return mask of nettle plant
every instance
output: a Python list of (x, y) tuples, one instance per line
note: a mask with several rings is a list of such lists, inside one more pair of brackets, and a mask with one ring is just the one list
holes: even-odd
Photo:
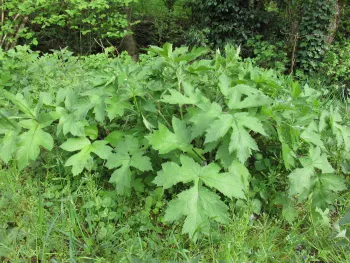
[[(172, 222), (185, 218), (182, 231), (196, 241), (199, 234), (208, 234), (212, 225), (229, 223), (228, 203), (230, 199), (247, 200), (251, 198), (252, 179), (260, 177), (253, 164), (258, 152), (275, 165), (282, 164), (280, 173), (284, 175), (279, 196), (273, 196), (274, 202), (283, 206), (283, 214), (291, 223), (297, 214), (294, 204), (308, 200), (312, 202), (312, 208), (322, 215), (334, 198), (334, 194), (345, 189), (345, 182), (338, 167), (339, 163), (331, 158), (331, 151), (348, 153), (350, 149), (349, 130), (336, 107), (325, 105), (317, 91), (307, 86), (302, 88), (298, 83), (280, 78), (272, 71), (259, 69), (246, 62), (241, 62), (238, 50), (230, 46), (225, 47), (224, 56), (218, 51), (212, 56), (206, 48), (195, 48), (190, 51), (185, 47), (173, 50), (171, 44), (166, 44), (162, 47), (151, 47), (147, 56), (138, 64), (131, 61), (124, 63), (117, 59), (112, 60), (101, 68), (91, 69), (81, 87), (77, 86), (46, 90), (38, 94), (36, 90), (1, 87), (0, 104), (0, 158), (6, 163), (14, 161), (20, 170), (35, 162), (43, 162), (38, 157), (45, 153), (66, 158), (65, 165), (76, 177), (85, 171), (98, 169), (110, 175), (110, 183), (115, 185), (118, 194), (128, 196), (144, 187), (145, 178), (152, 178), (154, 184), (177, 194), (169, 203), (164, 216), (165, 221)], [(277, 156), (280, 161), (276, 164), (272, 159)], [(198, 59), (205, 55), (207, 59)]]

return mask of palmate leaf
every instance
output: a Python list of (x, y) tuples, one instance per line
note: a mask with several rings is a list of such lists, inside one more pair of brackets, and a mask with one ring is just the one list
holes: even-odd
[(201, 93), (199, 89), (195, 89), (192, 85), (186, 82), (182, 82), (183, 90), (184, 95), (179, 91), (174, 89), (170, 89), (168, 90), (170, 94), (171, 95), (163, 95), (161, 101), (170, 104), (180, 104), (178, 105), (194, 104), (194, 105), (208, 102), (208, 99), (204, 97)]
[(314, 145), (319, 147), (323, 150), (326, 150), (325, 146), (323, 142), (319, 133), (318, 132), (316, 124), (313, 121), (304, 132), (302, 132), (300, 137), (306, 141), (313, 144)]
[(58, 107), (57, 106), (56, 110), (61, 116), (59, 120), (59, 123), (57, 127), (57, 134), (60, 134), (63, 130), (63, 134), (66, 135), (70, 133), (74, 136), (85, 136), (85, 132), (84, 127), (85, 125), (81, 118), (75, 113), (68, 113), (64, 108)]
[[(323, 205), (329, 203), (329, 197), (327, 197), (327, 192), (330, 196), (334, 192), (338, 192), (345, 189), (345, 185), (343, 179), (333, 174), (334, 170), (328, 161), (325, 153), (321, 153), (321, 149), (318, 147), (315, 148), (311, 147), (309, 151), (309, 156), (306, 158), (301, 158), (300, 161), (304, 168), (298, 168), (293, 171), (289, 175), (290, 184), (290, 188), (289, 192), (291, 196), (298, 195), (299, 201), (305, 200), (308, 196), (312, 190), (314, 191), (313, 202), (318, 204), (319, 207), (323, 207)], [(322, 173), (318, 175), (316, 169), (320, 170)]]
[(245, 199), (244, 191), (246, 191), (247, 183), (245, 177), (245, 170), (238, 166), (232, 167), (229, 173), (220, 173), (221, 167), (214, 163), (202, 167), (191, 158), (181, 154), (180, 158), (181, 166), (172, 162), (168, 162), (162, 165), (162, 170), (158, 172), (157, 176), (153, 181), (156, 185), (161, 186), (165, 189), (169, 188), (181, 182), (186, 183), (193, 182), (194, 186), (178, 195), (178, 197), (170, 202), (165, 215), (165, 220), (170, 221), (178, 220), (182, 216), (186, 216), (185, 222), (183, 228), (183, 233), (188, 233), (190, 237), (196, 239), (198, 232), (206, 233), (208, 232), (211, 219), (221, 223), (226, 223), (228, 218), (227, 211), (227, 206), (222, 202), (217, 194), (208, 190), (203, 184), (210, 188), (214, 188), (229, 198), (236, 198)]
[(193, 123), (191, 137), (194, 138), (201, 136), (202, 136), (209, 127), (215, 120), (220, 114), (222, 111), (222, 109), (220, 105), (214, 102), (214, 103), (207, 104), (205, 107), (197, 108), (193, 109), (192, 116), (189, 121)]
[(258, 150), (258, 147), (254, 139), (252, 138), (247, 129), (257, 132), (263, 135), (267, 135), (266, 134), (263, 127), (259, 119), (248, 114), (249, 113), (242, 112), (231, 115), (229, 114), (220, 114), (218, 118), (212, 123), (206, 131), (205, 144), (210, 143), (218, 140), (223, 137), (232, 129), (231, 137), (228, 150), (229, 154), (236, 152), (237, 157), (240, 162), (244, 163), (248, 159), (252, 152), (252, 150)]
[(347, 152), (350, 152), (350, 127), (347, 125), (342, 125), (341, 123), (343, 118), (342, 117), (339, 112), (338, 108), (333, 109), (333, 107), (332, 107), (328, 110), (326, 110), (322, 111), (320, 118), (319, 126), (319, 130), (320, 132), (324, 130), (329, 126), (330, 126), (333, 133), (338, 147), (344, 147)]
[(22, 133), (18, 138), (18, 143), (17, 147), (18, 147), (15, 158), (18, 164), (18, 168), (21, 170), (27, 166), (30, 162), (35, 160), (39, 156), (40, 152), (40, 145), (47, 150), (51, 151), (53, 147), (53, 139), (51, 135), (43, 130), (38, 122), (34, 126), (29, 129), (29, 131)]
[(130, 169), (133, 168), (143, 172), (152, 170), (152, 166), (149, 157), (144, 156), (145, 152), (141, 150), (137, 139), (129, 136), (127, 136), (124, 140), (119, 142), (116, 146), (116, 152), (109, 156), (106, 166), (110, 169), (118, 168), (113, 172), (109, 181), (109, 182), (116, 185), (117, 193), (120, 195), (130, 195), (133, 181), (133, 171)]
[(250, 86), (242, 84), (237, 85), (232, 87), (230, 83), (229, 78), (223, 73), (219, 78), (219, 86), (222, 93), (226, 97), (227, 101), (227, 106), (231, 109), (243, 109), (247, 108), (258, 107), (271, 104), (272, 103), (272, 99), (259, 90)]
[(60, 146), (63, 150), (71, 152), (80, 151), (73, 155), (66, 161), (65, 166), (72, 166), (72, 172), (74, 176), (80, 174), (84, 169), (92, 158), (91, 153), (94, 153), (102, 159), (107, 160), (112, 153), (112, 147), (108, 146), (108, 142), (103, 140), (98, 141), (94, 141), (92, 144), (88, 139), (84, 137), (78, 138), (70, 138), (64, 143)]
[(4, 161), (7, 164), (13, 157), (17, 149), (17, 145), (18, 133), (15, 131), (9, 131), (4, 137), (3, 139), (0, 139), (0, 159)]
[(128, 109), (132, 108), (132, 106), (128, 101), (123, 99), (118, 96), (112, 96), (106, 100), (106, 109), (108, 117), (111, 120), (115, 119), (117, 116), (121, 117), (123, 116), (126, 109)]
[(198, 233), (208, 234), (210, 229), (210, 220), (214, 220), (225, 225), (229, 222), (227, 210), (228, 208), (220, 199), (218, 195), (210, 191), (204, 187), (197, 187), (195, 186), (179, 194), (178, 197), (170, 202), (165, 215), (164, 219), (170, 222), (178, 220), (183, 216), (187, 216), (186, 217), (182, 230), (182, 234), (188, 233), (190, 237), (195, 240), (197, 239)]
[(165, 154), (170, 152), (176, 149), (179, 149), (183, 151), (187, 151), (193, 148), (190, 144), (191, 140), (191, 132), (190, 128), (186, 127), (185, 121), (182, 121), (175, 117), (174, 116), (172, 120), (172, 124), (174, 131), (174, 133), (168, 130), (163, 124), (159, 123), (158, 127), (159, 129), (152, 134), (147, 136), (146, 137), (151, 145), (153, 149), (158, 150), (160, 154)]

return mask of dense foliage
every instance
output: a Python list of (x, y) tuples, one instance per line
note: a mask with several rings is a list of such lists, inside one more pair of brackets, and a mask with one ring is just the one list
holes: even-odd
[(0, 210), (7, 213), (0, 213), (0, 262), (269, 262), (273, 259), (279, 262), (345, 262), (350, 261), (349, 196), (350, 153), (349, 96), (350, 73), (349, 8), (345, 0), (296, 1), (274, 0), (241, 0), (233, 1), (193, 0), (41, 1), (3, 0), (1, 5), (0, 52)]
[[(183, 48), (173, 50), (169, 43), (162, 48), (154, 47), (149, 49), (150, 55), (140, 64), (122, 63), (118, 60), (106, 60), (98, 68), (90, 62), (91, 58), (83, 59), (83, 69), (76, 65), (76, 59), (65, 52), (38, 58), (38, 54), (22, 48), (2, 54), (1, 129), (2, 134), (0, 156), (5, 163), (15, 160), (20, 171), (37, 160), (40, 156), (53, 154), (63, 159), (66, 167), (70, 167), (73, 176), (78, 176), (86, 170), (91, 171), (97, 170), (110, 175), (109, 182), (115, 186), (117, 195), (129, 195), (144, 188), (145, 180), (152, 180), (155, 185), (174, 191), (174, 186), (181, 184), (177, 189), (178, 195), (170, 202), (165, 212), (165, 221), (180, 220), (182, 215), (186, 217), (182, 231), (195, 240), (202, 234), (208, 234), (214, 221), (224, 225), (228, 219), (226, 198), (240, 200), (255, 198), (254, 202), (274, 204), (260, 209), (273, 210), (281, 204), (283, 216), (292, 223), (300, 212), (296, 205), (309, 200), (311, 210), (315, 219), (324, 215), (334, 200), (334, 194), (347, 188), (341, 174), (347, 172), (346, 163), (350, 149), (350, 133), (346, 116), (341, 114), (342, 107), (325, 101), (318, 91), (288, 79), (279, 78), (273, 71), (264, 71), (240, 61), (239, 53), (228, 45), (224, 57), (218, 52), (210, 59), (196, 59), (209, 51), (204, 48), (187, 49)], [(272, 170), (279, 173), (268, 177), (275, 177), (275, 184), (265, 186), (266, 174)], [(51, 69), (51, 73), (42, 73), (37, 71)], [(50, 62), (51, 68), (39, 66)]]

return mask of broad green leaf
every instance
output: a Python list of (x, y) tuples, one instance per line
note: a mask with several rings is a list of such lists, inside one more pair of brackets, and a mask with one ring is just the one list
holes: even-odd
[(133, 154), (131, 158), (131, 162), (130, 165), (135, 168), (143, 172), (152, 170), (152, 165), (149, 157), (143, 155), (145, 153), (140, 151)]
[(233, 119), (232, 115), (226, 114), (221, 114), (216, 121), (213, 122), (207, 130), (206, 138), (205, 139), (205, 143), (209, 143), (217, 140), (224, 136), (228, 132), (232, 125)]
[(28, 131), (23, 133), (19, 136), (18, 149), (16, 154), (16, 158), (18, 165), (19, 169), (21, 170), (27, 166), (30, 162), (36, 160), (40, 153), (40, 145), (44, 148), (49, 151), (51, 151), (53, 147), (53, 140), (52, 136), (48, 133), (42, 130), (38, 123), (37, 126), (32, 128)]
[[(244, 184), (243, 185), (242, 189), (246, 194), (249, 190), (249, 185), (250, 177), (251, 177), (249, 172), (247, 168), (241, 163), (236, 160), (235, 159), (229, 167), (229, 172), (235, 177), (240, 178), (240, 182)], [(243, 198), (245, 198), (244, 196)]]
[(86, 136), (89, 136), (91, 140), (96, 140), (98, 136), (98, 129), (96, 125), (89, 125), (91, 126), (86, 126), (85, 128), (85, 132)]
[(228, 223), (227, 206), (221, 201), (219, 196), (203, 187), (196, 186), (179, 194), (177, 198), (171, 201), (165, 213), (164, 219), (171, 222), (179, 219), (184, 215), (186, 218), (183, 226), (182, 233), (188, 233), (191, 239), (192, 237), (195, 241), (199, 232), (208, 233), (210, 228), (210, 220), (214, 220), (223, 224)]
[(289, 224), (292, 224), (298, 216), (298, 211), (296, 210), (292, 201), (286, 194), (282, 193), (280, 193), (274, 200), (274, 204), (278, 205), (282, 205), (282, 216), (286, 219)]
[(174, 116), (172, 121), (173, 127), (175, 133), (173, 133), (166, 128), (163, 124), (159, 123), (158, 130), (147, 136), (146, 137), (151, 145), (153, 149), (158, 150), (160, 154), (165, 154), (170, 152), (176, 149), (180, 149), (183, 151), (187, 151), (193, 147), (190, 144), (191, 140), (190, 129), (185, 125), (183, 121), (180, 120), (175, 117)]
[(235, 120), (232, 126), (233, 130), (232, 129), (231, 140), (229, 146), (229, 152), (231, 152), (235, 151), (237, 155), (238, 160), (242, 163), (243, 163), (248, 159), (252, 152), (252, 150), (254, 150), (258, 151), (258, 147), (255, 141), (250, 135), (244, 128), (244, 127), (240, 125), (239, 126)]
[(186, 183), (197, 180), (201, 175), (201, 169), (200, 165), (190, 158), (181, 154), (180, 159), (182, 167), (173, 162), (169, 162), (162, 164), (162, 169), (157, 175), (153, 182), (158, 186), (162, 186), (166, 189), (180, 182)]
[(91, 158), (90, 152), (91, 154), (90, 145), (88, 145), (79, 152), (78, 153), (73, 155), (66, 161), (65, 166), (72, 166), (72, 172), (74, 176), (75, 176), (81, 173), (87, 165)]
[(245, 186), (240, 175), (241, 174), (221, 173), (220, 175), (220, 167), (215, 164), (210, 164), (204, 167), (203, 172), (200, 178), (208, 186), (216, 189), (222, 193), (226, 196), (230, 198), (234, 197), (237, 198), (245, 199), (245, 195), (244, 192)]
[(267, 136), (262, 124), (258, 118), (251, 116), (247, 113), (245, 112), (241, 112), (233, 115), (234, 119), (239, 123), (239, 125), (243, 126), (253, 131), (261, 134), (265, 136)]
[(301, 168), (295, 169), (290, 175), (289, 173), (290, 187), (290, 193), (291, 195), (295, 195), (300, 194), (300, 199), (302, 199), (306, 198), (309, 193), (314, 182), (311, 178), (314, 173), (314, 172), (312, 167), (307, 167), (305, 168)]
[(103, 140), (99, 140), (92, 143), (91, 148), (91, 152), (95, 153), (97, 155), (102, 159), (107, 160), (112, 153), (112, 148), (106, 144), (108, 144), (108, 142)]
[(72, 166), (72, 172), (74, 176), (81, 173), (85, 167), (86, 168), (88, 163), (92, 161), (91, 153), (95, 153), (97, 155), (102, 159), (108, 159), (111, 154), (112, 148), (107, 146), (108, 142), (102, 140), (91, 143), (86, 137), (81, 137), (79, 138), (70, 138), (64, 143), (60, 147), (65, 150), (70, 152), (79, 151), (79, 152), (73, 155), (66, 161), (65, 166)]
[(63, 150), (71, 152), (80, 150), (86, 147), (91, 145), (90, 141), (85, 137), (81, 137), (77, 138), (70, 138), (60, 146)]
[(220, 105), (214, 102), (214, 103), (209, 104), (208, 108), (202, 109), (197, 108), (194, 113), (194, 114), (189, 121), (193, 123), (191, 137), (194, 138), (201, 136), (202, 136), (209, 127), (220, 114), (222, 110)]
[[(293, 195), (300, 194), (299, 200), (303, 200), (303, 199), (307, 198), (308, 193), (311, 191), (317, 180), (321, 180), (321, 184), (324, 177), (326, 181), (330, 177), (322, 175), (324, 174), (333, 173), (334, 171), (333, 167), (328, 162), (326, 154), (321, 154), (321, 149), (318, 147), (315, 148), (311, 147), (309, 151), (309, 158), (301, 158), (300, 161), (304, 168), (299, 168), (294, 170), (289, 176), (290, 182), (291, 183), (290, 188), (290, 194)], [(319, 177), (315, 176), (315, 168), (320, 169), (323, 174)], [(334, 183), (337, 180), (334, 178)], [(321, 192), (318, 193), (321, 194)]]
[(13, 94), (5, 90), (1, 90), (1, 94), (6, 98), (12, 102), (13, 104), (17, 106), (19, 110), (20, 110), (30, 118), (34, 118), (35, 120), (36, 116), (35, 111), (33, 111), (31, 106), (29, 104), (25, 99), (22, 94), (18, 93), (17, 95), (13, 95)]
[(219, 87), (222, 94), (226, 97), (230, 94), (230, 90), (231, 86), (230, 84), (230, 80), (226, 74), (224, 72), (221, 76), (220, 74), (219, 81)]
[(339, 192), (347, 189), (345, 182), (346, 183), (344, 178), (343, 177), (332, 174), (322, 174), (318, 176), (318, 178), (323, 186), (324, 187), (330, 191), (337, 192)]
[(74, 136), (85, 136), (84, 124), (80, 119), (78, 116), (73, 113), (69, 114), (62, 108), (57, 108), (56, 110), (61, 114), (62, 114), (60, 118), (58, 127), (57, 128), (57, 133), (59, 134), (61, 129), (62, 130), (64, 135), (66, 135), (70, 133)]
[(5, 135), (3, 139), (0, 139), (0, 159), (2, 159), (6, 164), (11, 160), (17, 149), (17, 140), (18, 136), (17, 132), (13, 131), (10, 131)]
[(196, 238), (196, 231), (207, 233), (209, 229), (210, 220), (214, 220), (223, 223), (227, 223), (227, 207), (214, 192), (209, 191), (203, 184), (209, 187), (214, 188), (230, 198), (234, 197), (244, 199), (245, 183), (242, 175), (246, 171), (234, 174), (232, 173), (220, 173), (220, 166), (213, 163), (202, 167), (191, 158), (181, 154), (180, 158), (181, 166), (173, 162), (169, 162), (162, 165), (162, 169), (154, 180), (154, 183), (166, 189), (181, 182), (182, 183), (194, 182), (194, 187), (179, 194), (178, 197), (170, 202), (165, 214), (165, 220), (170, 221), (178, 220), (182, 216), (186, 216), (185, 222), (183, 226), (183, 233), (187, 233), (192, 237)]
[(197, 102), (196, 98), (192, 98), (185, 96), (181, 93), (178, 91), (173, 89), (169, 89), (169, 91), (170, 95), (163, 95), (161, 101), (169, 104), (173, 104), (177, 105), (177, 104), (181, 105), (190, 104), (196, 104)]
[(314, 148), (310, 148), (309, 154), (311, 158), (312, 162), (311, 166), (319, 169), (323, 172), (321, 173), (333, 173), (334, 171), (334, 170), (327, 160), (327, 156), (325, 153), (321, 154), (321, 149), (318, 147)]
[(258, 107), (271, 104), (272, 100), (267, 96), (257, 89), (243, 84), (239, 84), (231, 88), (229, 93), (227, 96), (228, 100), (227, 104), (230, 109), (242, 109), (247, 108)]
[(118, 154), (111, 155), (109, 159), (108, 160), (107, 167), (111, 169), (112, 168), (117, 168), (113, 173), (110, 178), (109, 182), (114, 184), (116, 185), (117, 193), (121, 195), (130, 195), (132, 177), (132, 173), (130, 169), (130, 156), (126, 153), (116, 153)]
[(106, 166), (107, 168), (112, 169), (116, 168), (111, 177), (109, 182), (116, 185), (117, 193), (120, 195), (129, 195), (131, 192), (131, 187), (133, 186), (134, 174), (134, 170), (130, 170), (133, 168), (143, 172), (152, 170), (152, 166), (149, 157), (145, 156), (143, 151), (141, 150), (137, 139), (127, 136), (124, 140), (119, 142), (116, 147), (116, 153), (110, 154), (107, 161)]
[(282, 143), (282, 154), (285, 167), (289, 170), (295, 166), (295, 154), (286, 143)]
[(114, 147), (116, 147), (118, 144), (122, 139), (125, 134), (124, 132), (120, 131), (114, 131), (109, 134), (108, 135), (105, 139)]
[(107, 99), (106, 101), (107, 107), (106, 109), (108, 117), (111, 120), (115, 119), (117, 116), (121, 117), (123, 116), (126, 109), (131, 109), (132, 107), (132, 106), (128, 101), (124, 100), (117, 96), (113, 96), (113, 97)]
[(315, 123), (311, 123), (305, 131), (301, 133), (301, 138), (310, 143), (314, 144), (314, 145), (319, 147), (323, 150), (327, 150), (326, 149), (320, 135), (317, 130), (316, 125)]

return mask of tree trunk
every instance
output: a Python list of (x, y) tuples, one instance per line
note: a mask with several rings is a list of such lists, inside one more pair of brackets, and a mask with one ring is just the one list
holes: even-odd
[(136, 41), (133, 35), (131, 34), (126, 36), (125, 36), (122, 41), (120, 45), (121, 50), (124, 51), (124, 50), (128, 52), (128, 53), (136, 63), (138, 60), (138, 54), (139, 52)]
[(328, 44), (331, 44), (333, 41), (336, 35), (337, 30), (340, 22), (342, 13), (345, 5), (345, 0), (338, 0), (335, 5), (335, 13), (333, 18), (330, 24), (329, 31), (329, 35), (328, 33), (327, 40)]

